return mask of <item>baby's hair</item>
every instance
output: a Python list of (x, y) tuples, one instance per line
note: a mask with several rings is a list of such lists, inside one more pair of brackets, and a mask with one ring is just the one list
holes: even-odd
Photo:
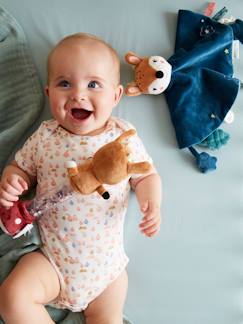
[(48, 55), (47, 67), (48, 77), (48, 81), (49, 83), (49, 78), (51, 63), (51, 59), (53, 54), (58, 47), (66, 43), (74, 41), (79, 41), (92, 40), (104, 45), (109, 51), (114, 61), (114, 64), (117, 70), (117, 77), (118, 85), (120, 82), (120, 60), (118, 55), (114, 48), (103, 40), (96, 36), (88, 33), (83, 33), (79, 32), (81, 33), (70, 34), (72, 35), (67, 36), (57, 43), (57, 44)]

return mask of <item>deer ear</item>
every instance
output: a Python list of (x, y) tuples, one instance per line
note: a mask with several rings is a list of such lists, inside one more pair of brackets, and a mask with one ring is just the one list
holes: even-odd
[(143, 59), (135, 54), (136, 53), (130, 52), (129, 52), (125, 55), (125, 59), (127, 63), (134, 65), (138, 65)]
[(125, 94), (128, 96), (137, 96), (142, 94), (141, 90), (139, 88), (135, 83), (135, 82), (128, 84), (125, 89)]

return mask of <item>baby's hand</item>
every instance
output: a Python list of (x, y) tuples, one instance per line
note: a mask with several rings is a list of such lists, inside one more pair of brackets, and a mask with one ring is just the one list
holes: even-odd
[(151, 201), (146, 201), (140, 205), (140, 208), (144, 216), (139, 226), (141, 230), (142, 233), (149, 237), (155, 236), (159, 232), (160, 228), (161, 221), (160, 208), (155, 202)]
[(20, 176), (16, 174), (12, 174), (2, 178), (0, 185), (0, 203), (3, 207), (8, 208), (13, 206), (13, 202), (18, 201), (19, 197), (24, 191), (28, 189), (28, 185), (26, 181)]

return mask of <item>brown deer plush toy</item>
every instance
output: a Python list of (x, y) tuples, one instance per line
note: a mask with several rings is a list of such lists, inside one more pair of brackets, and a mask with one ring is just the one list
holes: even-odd
[(110, 195), (106, 190), (103, 184), (113, 185), (118, 183), (127, 177), (132, 174), (142, 174), (146, 173), (150, 170), (151, 166), (148, 162), (130, 163), (128, 160), (129, 153), (126, 142), (129, 137), (135, 135), (136, 133), (135, 129), (130, 129), (122, 134), (115, 140), (101, 147), (94, 155), (92, 159), (88, 160), (83, 164), (77, 165), (75, 161), (70, 161), (65, 164), (68, 170), (68, 174), (70, 178), (71, 184), (74, 189), (82, 194), (89, 194), (96, 191), (105, 199), (109, 199)]

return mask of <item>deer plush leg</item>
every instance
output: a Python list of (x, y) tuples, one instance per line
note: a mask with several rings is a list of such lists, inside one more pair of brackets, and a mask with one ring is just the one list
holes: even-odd
[(136, 134), (136, 130), (135, 129), (131, 129), (127, 131), (120, 135), (116, 140), (116, 142), (122, 143), (123, 142), (128, 138)]
[(107, 192), (105, 188), (101, 185), (95, 190), (105, 199), (109, 199), (110, 197), (109, 193)]
[(142, 174), (148, 172), (150, 170), (151, 166), (148, 162), (140, 162), (136, 163), (128, 163), (127, 168), (128, 175), (129, 174)]

